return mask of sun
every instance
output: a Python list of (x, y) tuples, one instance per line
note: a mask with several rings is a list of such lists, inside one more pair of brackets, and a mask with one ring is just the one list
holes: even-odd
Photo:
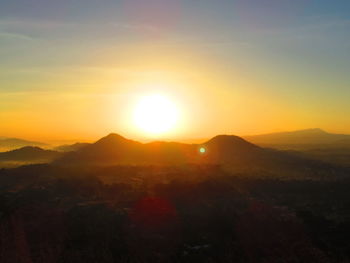
[(177, 106), (167, 97), (163, 95), (157, 94), (152, 94), (141, 98), (136, 105), (134, 113), (134, 121), (137, 127), (142, 130), (142, 131), (152, 135), (159, 135), (170, 131), (174, 129), (177, 123), (179, 116), (179, 111)]

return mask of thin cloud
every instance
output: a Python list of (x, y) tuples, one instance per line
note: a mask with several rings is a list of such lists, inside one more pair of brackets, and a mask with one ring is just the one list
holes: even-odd
[(138, 31), (142, 30), (143, 31), (156, 32), (160, 29), (157, 27), (152, 25), (142, 24), (124, 23), (120, 22), (103, 24), (89, 23), (84, 23), (66, 22), (58, 21), (36, 20), (18, 20), (9, 19), (5, 20), (0, 20), (0, 28), (11, 28), (34, 29), (55, 29), (64, 28), (81, 27), (79, 28), (87, 27), (91, 28), (92, 27), (102, 27), (111, 26), (109, 27), (125, 30)]
[(33, 41), (34, 39), (33, 37), (26, 35), (17, 33), (5, 32), (0, 32), (0, 39), (13, 39), (29, 41)]
[(159, 31), (159, 28), (156, 27), (152, 25), (145, 25), (137, 24), (119, 23), (112, 23), (111, 25), (116, 28), (117, 28), (134, 31), (145, 31), (154, 32), (154, 33)]
[(3, 19), (5, 20), (0, 20), (0, 27), (5, 28), (16, 28), (31, 29), (29, 28), (36, 29), (51, 29), (74, 26), (78, 24), (57, 21), (39, 20), (23, 20), (7, 19)]
[(330, 18), (326, 20), (328, 21), (323, 21), (321, 22), (317, 20), (313, 22), (302, 26), (299, 30), (307, 31), (324, 30), (328, 30), (337, 28), (341, 28), (346, 27), (350, 28), (350, 19), (338, 19)]

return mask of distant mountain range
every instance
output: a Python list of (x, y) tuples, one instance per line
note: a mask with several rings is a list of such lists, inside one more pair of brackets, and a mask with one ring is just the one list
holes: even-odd
[(246, 140), (255, 144), (260, 145), (266, 147), (271, 147), (281, 149), (288, 149), (301, 150), (317, 148), (334, 147), (342, 148), (345, 147), (350, 147), (350, 135), (329, 133), (323, 130), (317, 128), (315, 129), (311, 129), (288, 132), (273, 133), (253, 136), (243, 136)]
[[(285, 152), (269, 149), (262, 148), (251, 143), (239, 137), (231, 135), (219, 135), (202, 144), (185, 144), (173, 142), (156, 142), (143, 144), (139, 142), (127, 139), (117, 134), (111, 134), (94, 143), (86, 146), (74, 152), (70, 152), (65, 154), (54, 162), (55, 165), (74, 166), (79, 166), (100, 165), (104, 166), (117, 165), (184, 165), (188, 164), (211, 165), (219, 165), (230, 171), (242, 171), (251, 170), (283, 173), (284, 174), (304, 174), (311, 175), (315, 173), (320, 175), (324, 173), (330, 174), (333, 169), (338, 169), (331, 165), (320, 161), (312, 160), (299, 156)], [(199, 151), (202, 147), (205, 152)]]
[(48, 147), (48, 144), (42, 143), (43, 142), (30, 141), (17, 138), (7, 138), (1, 137), (0, 140), (0, 151), (8, 151), (24, 147), (28, 146), (37, 147)]
[(310, 174), (314, 173), (323, 174), (339, 168), (336, 164), (349, 167), (348, 162), (341, 160), (329, 158), (324, 154), (319, 158), (314, 154), (300, 154), (293, 152), (277, 150), (261, 146), (277, 145), (282, 148), (284, 144), (288, 145), (299, 144), (310, 141), (314, 146), (322, 142), (322, 144), (347, 140), (349, 135), (330, 134), (318, 129), (254, 136), (246, 139), (259, 141), (260, 146), (234, 135), (219, 135), (201, 144), (189, 144), (173, 142), (160, 142), (142, 143), (127, 139), (117, 134), (111, 134), (91, 144), (87, 143), (79, 143), (57, 147), (52, 150), (45, 150), (38, 147), (29, 146), (6, 152), (0, 154), (0, 167), (33, 163), (50, 163), (61, 166), (100, 166), (123, 165), (141, 166), (158, 165), (164, 166), (193, 164), (204, 165), (219, 165), (229, 171), (263, 170), (269, 172), (288, 174)]
[(19, 149), (25, 147), (38, 147), (47, 149), (52, 148), (51, 150), (61, 152), (66, 152), (75, 151), (87, 145), (89, 145), (89, 143), (81, 143), (67, 144), (61, 145), (54, 147), (49, 144), (41, 142), (33, 141), (26, 140), (17, 138), (12, 138), (0, 137), (0, 152), (5, 152), (14, 150)]
[[(309, 129), (286, 132), (282, 132), (248, 136), (242, 136), (243, 139), (254, 144), (265, 147), (270, 147), (280, 149), (302, 150), (306, 149), (325, 148), (333, 147), (342, 148), (346, 147), (350, 148), (350, 135), (329, 133), (319, 128)], [(0, 152), (8, 151), (28, 146), (44, 148), (49, 149), (50, 145), (42, 142), (32, 141), (16, 138), (12, 138), (0, 137)], [(73, 144), (67, 144), (54, 147), (51, 150), (62, 152), (67, 152), (76, 151), (91, 144), (88, 143), (75, 143)], [(183, 144), (194, 143), (198, 144), (206, 139), (197, 140), (187, 140), (183, 141)]]
[(113, 164), (138, 164), (161, 163), (174, 163), (178, 162), (187, 156), (192, 149), (191, 145), (176, 143), (156, 142), (145, 144), (136, 141), (130, 140), (116, 134), (111, 134), (94, 143), (86, 146), (76, 151), (65, 154), (57, 163), (64, 164), (102, 164), (106, 165)]

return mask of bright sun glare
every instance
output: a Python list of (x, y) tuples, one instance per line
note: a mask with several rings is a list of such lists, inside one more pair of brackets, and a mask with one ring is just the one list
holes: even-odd
[(157, 94), (152, 95), (144, 96), (139, 101), (136, 106), (134, 114), (134, 119), (135, 123), (141, 130), (150, 134), (157, 135), (170, 131), (174, 128), (178, 120), (179, 114), (178, 109), (174, 103), (170, 99), (165, 96)]

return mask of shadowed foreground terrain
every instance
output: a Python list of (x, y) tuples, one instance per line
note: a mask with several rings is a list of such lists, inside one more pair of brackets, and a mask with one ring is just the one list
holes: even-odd
[(188, 145), (172, 143), (160, 143), (142, 144), (114, 135), (110, 135), (95, 143), (58, 157), (53, 163), (32, 165), (0, 170), (0, 263), (23, 262), (174, 262), (350, 262), (350, 216), (350, 181), (349, 172), (346, 168), (258, 147), (234, 136), (217, 136), (201, 146), (207, 149), (206, 155), (198, 155), (198, 145)]

